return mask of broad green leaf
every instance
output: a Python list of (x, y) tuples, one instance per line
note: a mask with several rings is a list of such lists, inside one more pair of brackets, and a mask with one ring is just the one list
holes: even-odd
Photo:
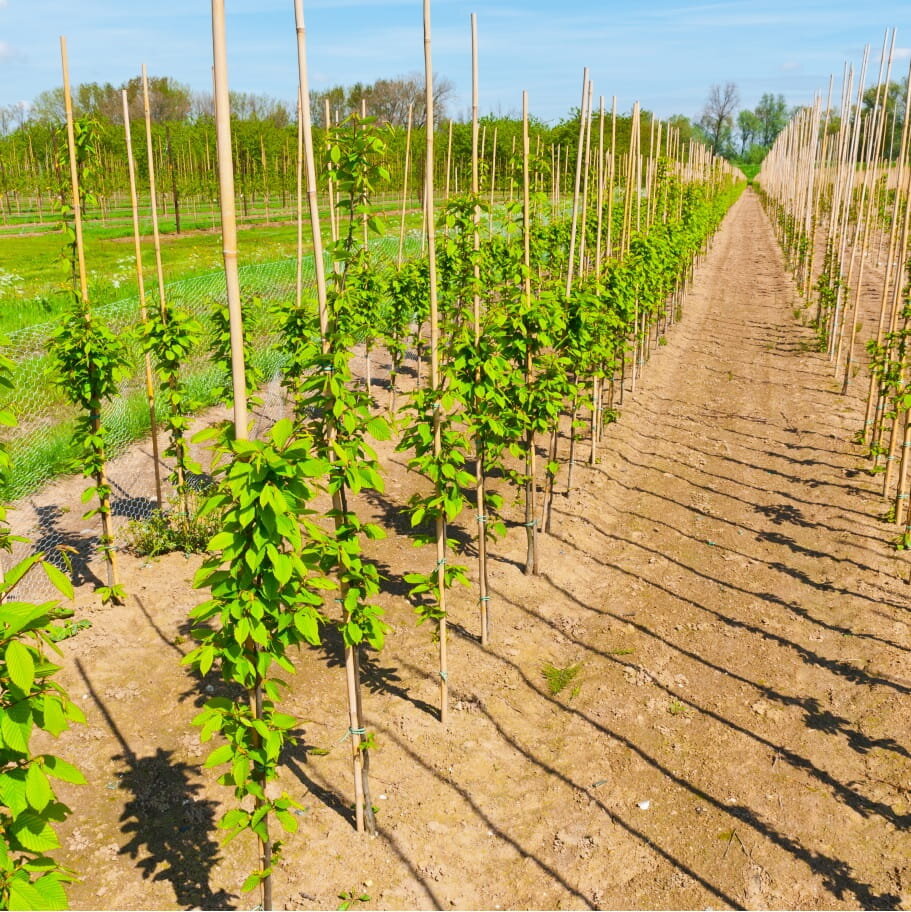
[(44, 767), (47, 773), (58, 779), (75, 784), (86, 784), (86, 779), (80, 770), (66, 761), (51, 755), (43, 755)]
[(33, 888), (40, 895), (42, 902), (40, 908), (54, 912), (58, 910), (67, 910), (69, 907), (66, 894), (57, 874), (52, 872), (41, 877), (33, 882)]
[(53, 797), (53, 793), (45, 773), (36, 762), (29, 765), (26, 777), (26, 797), (30, 806), (37, 811), (43, 811)]
[(13, 683), (27, 693), (29, 693), (33, 684), (35, 670), (34, 661), (31, 651), (18, 640), (10, 640), (5, 651), (8, 674)]
[(26, 810), (20, 814), (11, 825), (9, 830), (14, 839), (25, 849), (32, 852), (43, 853), (53, 849), (59, 848), (59, 841), (56, 834), (44, 816), (34, 811)]
[(46, 561), (41, 563), (44, 571), (52, 585), (68, 599), (74, 598), (74, 591), (72, 583), (68, 576), (57, 567)]

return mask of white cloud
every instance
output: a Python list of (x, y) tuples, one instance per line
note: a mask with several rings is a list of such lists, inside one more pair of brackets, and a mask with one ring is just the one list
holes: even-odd
[(802, 65), (796, 61), (787, 61), (781, 65), (781, 70), (784, 72), (792, 72), (800, 70)]
[[(15, 50), (7, 41), (0, 40), (0, 61), (12, 59), (15, 55)], [(0, 0), (0, 6), (4, 1), (5, 0)]]

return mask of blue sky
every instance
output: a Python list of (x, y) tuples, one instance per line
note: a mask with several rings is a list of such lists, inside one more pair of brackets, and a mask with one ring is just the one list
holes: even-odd
[[(807, 102), (816, 89), (825, 90), (830, 72), (839, 80), (844, 60), (859, 61), (864, 44), (870, 43), (878, 55), (885, 26), (898, 27), (899, 73), (906, 73), (911, 45), (911, 5), (879, 2), (752, 0), (694, 3), (666, 0), (644, 3), (609, 0), (493, 0), (434, 0), (434, 69), (451, 79), (458, 89), (452, 113), (465, 114), (470, 97), (469, 14), (476, 11), (479, 21), (482, 112), (517, 112), (523, 88), (529, 90), (531, 111), (546, 120), (557, 120), (579, 101), (582, 65), (590, 66), (596, 94), (617, 95), (619, 110), (629, 110), (636, 99), (662, 117), (675, 113), (697, 116), (712, 82), (736, 82), (744, 107), (752, 107), (763, 92), (783, 93), (790, 105)], [(120, 82), (136, 74), (145, 62), (153, 75), (169, 75), (202, 91), (210, 87), (211, 48), (210, 3), (205, 0), (0, 0), (0, 104), (14, 103), (60, 84), (59, 35), (67, 35), (72, 81)], [(422, 68), (421, 0), (304, 0), (313, 88), (415, 72)], [(296, 65), (292, 0), (227, 0), (230, 87), (290, 99), (295, 95)]]

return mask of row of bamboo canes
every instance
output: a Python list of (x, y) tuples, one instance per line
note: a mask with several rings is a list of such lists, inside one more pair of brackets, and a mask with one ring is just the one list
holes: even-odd
[[(833, 80), (830, 76), (826, 103), (818, 93), (812, 104), (798, 111), (769, 152), (757, 179), (776, 216), (785, 252), (808, 307), (815, 300), (814, 323), (843, 395), (848, 393), (860, 366), (868, 367), (863, 425), (855, 440), (867, 448), (871, 472), (882, 476), (881, 496), (890, 504), (887, 519), (902, 528), (898, 547), (907, 548), (911, 538), (911, 432), (907, 396), (911, 388), (911, 352), (908, 347), (911, 318), (908, 263), (911, 222), (911, 170), (908, 163), (911, 96), (906, 78), (904, 96), (892, 102), (890, 88), (896, 55), (896, 30), (886, 29), (875, 82), (869, 86), (870, 46), (866, 46), (859, 70), (845, 63), (838, 106), (833, 108)], [(901, 127), (897, 157), (890, 141), (899, 122)], [(867, 329), (872, 316), (874, 331)]]
[[(656, 191), (662, 161), (684, 182), (719, 183), (732, 178), (731, 169), (700, 146), (683, 144), (678, 132), (652, 121), (647, 150), (641, 148), (640, 109), (637, 102), (633, 109), (632, 146), (624, 157), (616, 153), (616, 98), (612, 102), (608, 146), (608, 118), (603, 96), (596, 117), (593, 110), (593, 86), (586, 69), (583, 75), (582, 110), (573, 181), (569, 259), (565, 290), (568, 299), (578, 278), (594, 273), (598, 277), (606, 261), (628, 254), (632, 237), (662, 220), (679, 216)], [(237, 224), (228, 87), (224, 0), (212, 0), (215, 104), (223, 254), (230, 325), (234, 436), (246, 440), (249, 428), (237, 246)], [(308, 79), (306, 35), (302, 0), (295, 0), (299, 79), (297, 187), (298, 306), (303, 304), (303, 261), (307, 210), (313, 255), (322, 353), (329, 353), (331, 324)], [(439, 392), (441, 340), (437, 292), (435, 144), (430, 0), (423, 0), (427, 125), (424, 150), (423, 235), (429, 266), (429, 386)], [(661, 316), (637, 317), (629, 366), (624, 362), (620, 376), (595, 387), (592, 404), (592, 435), (590, 459), (594, 464), (601, 434), (604, 399), (612, 406), (616, 385), (621, 403), (627, 379), (632, 390), (661, 331), (672, 323), (686, 289), (681, 285)], [(358, 649), (346, 646), (345, 666), (357, 830), (374, 828), (367, 771), (368, 754), (361, 738), (367, 727), (360, 692)], [(523, 292), (528, 303), (533, 294), (530, 249), (534, 190), (542, 190), (540, 178), (532, 178), (527, 92), (522, 95), (522, 177), (520, 182), (525, 270)], [(445, 565), (447, 554), (446, 520), (437, 516), (435, 541), (441, 615), (438, 630), (441, 722), (447, 723), (449, 707)], [(537, 573), (538, 515), (535, 436), (527, 441), (526, 531), (528, 538), (528, 573)], [(477, 24), (472, 15), (472, 149), (471, 192), (480, 200), (481, 138), (479, 134)], [(136, 263), (143, 322), (147, 319), (139, 226), (139, 209), (129, 119), (125, 119)], [(167, 320), (156, 208), (156, 190), (152, 143), (148, 141), (151, 209), (161, 320)], [(489, 600), (484, 523), (479, 523), (480, 626), (483, 644), (489, 643)], [(155, 452), (157, 498), (162, 502), (155, 428), (153, 369), (147, 358), (145, 372)], [(89, 309), (79, 206), (74, 206), (83, 307)], [(480, 291), (473, 294), (472, 315), (476, 343), (480, 340), (482, 305)], [(476, 460), (478, 514), (485, 504), (483, 460)], [(408, 192), (407, 180), (402, 189), (399, 259), (401, 263)], [(441, 454), (441, 413), (434, 411), (433, 444), (435, 457)], [(623, 198), (619, 232), (602, 212), (613, 213), (615, 194)], [(110, 584), (117, 584), (116, 551), (106, 551)], [(71, 172), (74, 201), (79, 199), (78, 170), (71, 144)], [(593, 251), (586, 229), (593, 207), (598, 215)], [(474, 249), (481, 245), (482, 221), (479, 207), (474, 220)], [(558, 175), (551, 189), (555, 212), (563, 208)], [(576, 434), (573, 410), (569, 467), (575, 464)], [(61, 41), (66, 92), (69, 99), (65, 41)], [(270, 867), (269, 841), (262, 845), (264, 870)], [(152, 135), (146, 94), (146, 139)], [(68, 101), (67, 120), (72, 144), (72, 110)], [(330, 236), (338, 237), (338, 225), (329, 218)], [(409, 130), (405, 174), (412, 153)], [(553, 149), (550, 161), (562, 159), (561, 149)], [(332, 510), (339, 519), (345, 511), (335, 502)], [(557, 428), (550, 441), (556, 456)], [(269, 908), (272, 895), (264, 895), (264, 907)], [(253, 706), (259, 705), (261, 694), (253, 696)]]

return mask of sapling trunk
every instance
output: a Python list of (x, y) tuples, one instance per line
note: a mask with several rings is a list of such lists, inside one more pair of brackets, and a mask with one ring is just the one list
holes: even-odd
[(577, 440), (576, 424), (578, 416), (579, 404), (579, 396), (574, 394), (572, 401), (572, 405), (570, 421), (570, 445), (568, 465), (566, 493), (568, 497), (572, 493)]

